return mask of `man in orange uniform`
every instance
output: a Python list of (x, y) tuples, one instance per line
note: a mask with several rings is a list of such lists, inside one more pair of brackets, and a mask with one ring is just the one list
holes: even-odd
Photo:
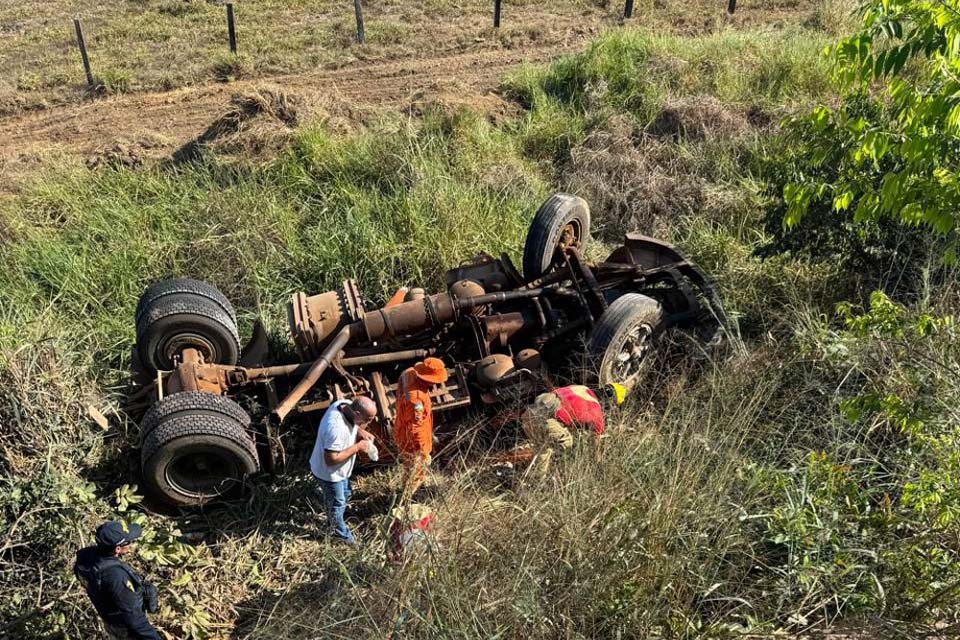
[(394, 438), (401, 455), (401, 460), (407, 469), (402, 502), (407, 498), (411, 498), (426, 476), (426, 466), (430, 465), (433, 439), (433, 426), (432, 403), (429, 393), (430, 388), (434, 385), (444, 383), (448, 378), (445, 366), (440, 359), (430, 357), (401, 373), (396, 395), (396, 416), (394, 426)]
[[(598, 440), (605, 430), (604, 408), (596, 392), (583, 385), (569, 385), (538, 396), (532, 405), (521, 415), (521, 426), (535, 447), (536, 455), (532, 467), (534, 474), (543, 476), (549, 468), (554, 452), (568, 450), (573, 446), (573, 429), (579, 428), (591, 431)], [(618, 405), (623, 403), (627, 390), (621, 385), (615, 383), (605, 386), (601, 394)]]

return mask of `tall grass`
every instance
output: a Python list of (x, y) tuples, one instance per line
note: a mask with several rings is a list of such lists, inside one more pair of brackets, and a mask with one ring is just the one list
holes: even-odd
[(532, 108), (530, 119), (550, 119), (551, 114), (540, 110), (553, 102), (582, 113), (629, 112), (644, 122), (654, 119), (665, 98), (678, 95), (713, 96), (729, 106), (743, 109), (784, 107), (799, 99), (807, 100), (824, 95), (830, 90), (828, 62), (819, 55), (828, 38), (814, 31), (798, 29), (793, 31), (774, 30), (757, 32), (724, 31), (696, 38), (679, 38), (675, 36), (628, 30), (614, 32), (596, 41), (584, 52), (565, 58), (548, 67), (528, 67), (508, 76), (504, 83), (505, 91)]
[[(439, 523), (432, 546), (370, 586), (362, 602), (334, 597), (322, 613), (306, 613), (310, 590), (280, 599), (270, 618), (250, 638), (291, 638), (325, 629), (345, 635), (360, 633), (365, 626), (393, 620), (393, 627), (373, 628), (373, 634), (393, 631), (417, 637), (511, 637), (521, 628), (533, 637), (640, 637), (696, 634), (716, 625), (699, 618), (698, 609), (721, 618), (746, 606), (727, 597), (731, 591), (742, 595), (752, 566), (750, 540), (740, 516), (752, 508), (757, 494), (741, 473), (745, 461), (739, 452), (745, 440), (769, 429), (760, 417), (771, 396), (768, 385), (754, 385), (748, 372), (759, 363), (744, 363), (743, 376), (711, 375), (690, 389), (677, 387), (654, 408), (644, 408), (641, 401), (611, 419), (611, 436), (603, 443), (601, 465), (585, 442), (543, 481), (518, 476), (509, 489), (492, 490), (482, 472), (464, 474), (446, 483), (433, 503)], [(707, 402), (688, 402), (687, 393)]]

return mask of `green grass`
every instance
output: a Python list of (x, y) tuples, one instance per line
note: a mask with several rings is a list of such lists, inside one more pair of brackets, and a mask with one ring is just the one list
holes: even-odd
[[(135, 173), (123, 170), (78, 171), (43, 181), (4, 218), (17, 240), (4, 257), (11, 268), (0, 278), (0, 286), (6, 293), (0, 321), (0, 343), (10, 346), (24, 339), (23, 328), (32, 325), (35, 339), (62, 327), (60, 337), (118, 364), (125, 351), (111, 346), (131, 340), (130, 313), (146, 282), (179, 273), (205, 274), (250, 313), (262, 310), (279, 321), (278, 310), (292, 290), (326, 290), (348, 277), (357, 278), (370, 298), (384, 300), (399, 283), (438, 285), (444, 270), (480, 247), (491, 252), (517, 251), (529, 216), (547, 188), (530, 163), (517, 156), (510, 138), (472, 115), (435, 116), (419, 127), (397, 124), (385, 134), (381, 131), (340, 139), (318, 127), (301, 132), (295, 145), (268, 168), (253, 169), (222, 166), (215, 161), (174, 171), (157, 168)], [(499, 173), (510, 178), (509, 184), (486, 183), (486, 176)], [(44, 314), (58, 321), (36, 323)], [(36, 305), (42, 298), (57, 304)]]
[[(923, 514), (897, 498), (919, 467), (950, 488), (950, 457), (911, 444), (882, 416), (845, 421), (838, 403), (865, 391), (911, 390), (951, 403), (959, 392), (949, 375), (913, 377), (915, 359), (836, 323), (832, 304), (848, 295), (850, 274), (788, 256), (759, 260), (764, 209), (770, 205), (762, 160), (777, 143), (776, 117), (828, 95), (828, 69), (817, 55), (826, 38), (821, 31), (790, 29), (686, 37), (628, 31), (605, 35), (584, 53), (514, 75), (503, 86), (531, 109), (499, 127), (470, 112), (429, 112), (421, 121), (386, 117), (353, 134), (335, 134), (320, 124), (303, 126), (277, 157), (263, 163), (208, 154), (196, 163), (127, 169), (55, 169), (0, 205), (0, 506), (9, 545), (0, 559), (0, 611), (10, 619), (60, 598), (50, 611), (23, 622), (18, 637), (90, 637), (94, 625), (79, 589), (70, 589), (69, 562), (98, 520), (117, 513), (146, 520), (152, 540), (142, 546), (141, 565), (164, 585), (160, 626), (181, 637), (293, 638), (298, 637), (510, 637), (521, 627), (532, 637), (723, 637), (738, 633), (825, 628), (837, 619), (857, 625), (860, 616), (953, 622), (959, 614), (955, 594), (956, 532), (933, 505)], [(238, 307), (244, 327), (260, 316), (282, 333), (282, 304), (292, 290), (321, 291), (355, 276), (368, 298), (381, 302), (400, 284), (440, 287), (443, 271), (479, 250), (517, 253), (537, 205), (554, 189), (574, 189), (594, 204), (595, 256), (630, 228), (673, 240), (717, 279), (733, 324), (727, 348), (703, 367), (667, 370), (614, 417), (600, 463), (584, 446), (559, 463), (550, 478), (498, 487), (482, 469), (437, 472), (440, 487), (428, 500), (439, 516), (435, 548), (400, 565), (385, 561), (383, 514), (393, 495), (394, 470), (360, 478), (354, 504), (366, 517), (356, 525), (367, 545), (357, 554), (323, 542), (318, 504), (303, 470), (313, 434), (290, 434), (288, 472), (251, 481), (245, 500), (177, 518), (143, 514), (124, 503), (137, 427), (117, 411), (133, 336), (132, 313), (146, 283), (170, 275), (192, 275), (216, 283)], [(935, 348), (912, 343), (925, 362), (955, 359), (956, 339), (951, 333)], [(929, 296), (938, 314), (955, 306), (956, 292), (947, 286)], [(206, 542), (193, 547), (174, 542), (175, 530), (200, 534)], [(90, 404), (108, 414), (106, 431), (86, 417)], [(928, 493), (953, 508), (952, 493), (925, 488)]]
[(829, 88), (829, 63), (818, 54), (829, 41), (817, 32), (798, 30), (749, 33), (727, 31), (698, 38), (680, 38), (639, 31), (621, 31), (596, 41), (586, 52), (566, 58), (550, 67), (525, 69), (508, 76), (504, 86), (506, 93), (532, 109), (530, 120), (540, 126), (557, 125), (554, 110), (557, 106), (574, 112), (579, 118), (571, 123), (568, 135), (575, 137), (583, 130), (579, 119), (588, 116), (596, 120), (612, 114), (629, 114), (646, 126), (658, 115), (667, 99), (678, 96), (712, 96), (729, 108), (744, 111), (771, 111), (825, 95)]

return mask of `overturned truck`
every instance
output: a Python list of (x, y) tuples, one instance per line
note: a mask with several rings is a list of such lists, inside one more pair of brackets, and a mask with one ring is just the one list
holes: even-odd
[(276, 469), (282, 458), (281, 431), (292, 419), (325, 409), (335, 400), (368, 394), (378, 405), (380, 446), (390, 452), (396, 383), (402, 370), (428, 355), (443, 359), (450, 379), (431, 390), (440, 430), (456, 428), (455, 416), (469, 408), (496, 407), (536, 392), (542, 385), (544, 372), (588, 371), (596, 383), (620, 382), (630, 390), (640, 382), (651, 349), (665, 329), (686, 329), (707, 343), (717, 341), (724, 319), (717, 292), (705, 274), (669, 244), (633, 233), (601, 263), (587, 263), (582, 255), (591, 229), (588, 203), (573, 195), (555, 194), (542, 205), (528, 230), (520, 272), (505, 254), (498, 258), (482, 253), (446, 273), (446, 291), (430, 294), (418, 288), (400, 290), (383, 308), (367, 309), (356, 283), (348, 279), (340, 289), (315, 295), (295, 293), (288, 306), (289, 328), (298, 361), (272, 365), (266, 335), (258, 322), (249, 343), (241, 350), (234, 308), (221, 292), (207, 283), (185, 278), (160, 281), (146, 288), (137, 306), (134, 366), (141, 386), (134, 399), (147, 408), (141, 421), (141, 459), (143, 478), (151, 492), (178, 506), (193, 506), (214, 500), (235, 489), (248, 474)]

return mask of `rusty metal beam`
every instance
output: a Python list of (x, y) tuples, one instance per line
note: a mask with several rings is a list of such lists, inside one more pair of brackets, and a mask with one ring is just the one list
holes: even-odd
[[(383, 364), (406, 360), (422, 359), (433, 354), (435, 350), (429, 349), (412, 349), (414, 350), (395, 351), (350, 357), (341, 357), (340, 364), (344, 367), (355, 367), (368, 365)], [(266, 367), (252, 368), (244, 370), (249, 381), (255, 381), (277, 377), (293, 376), (307, 372), (314, 365), (315, 361), (310, 362)]]
[(358, 322), (344, 327), (334, 338), (321, 355), (311, 366), (305, 375), (278, 405), (271, 414), (276, 423), (281, 423), (297, 404), (310, 390), (315, 385), (334, 359), (350, 341), (353, 336), (360, 334), (363, 330), (363, 324)]

